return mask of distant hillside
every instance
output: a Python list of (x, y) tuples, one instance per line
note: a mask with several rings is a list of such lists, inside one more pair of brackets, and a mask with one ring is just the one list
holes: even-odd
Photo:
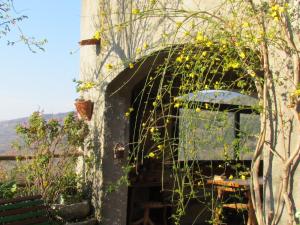
[[(26, 118), (21, 118), (10, 120), (4, 121), (0, 121), (0, 154), (6, 154), (9, 152), (11, 152), (11, 142), (17, 138), (17, 136), (15, 132), (15, 127), (19, 124), (25, 123), (28, 121), (28, 117), (24, 117)], [(69, 113), (67, 112), (68, 113), (48, 114), (44, 114), (44, 118), (49, 119), (55, 118), (56, 119), (62, 119)]]

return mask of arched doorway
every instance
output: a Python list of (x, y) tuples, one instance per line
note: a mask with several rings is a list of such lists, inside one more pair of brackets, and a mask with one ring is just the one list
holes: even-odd
[[(185, 82), (184, 76), (173, 76), (172, 68), (166, 70), (162, 73), (157, 72), (164, 63), (166, 58), (170, 59), (167, 51), (162, 51), (136, 63), (133, 69), (126, 69), (115, 78), (109, 85), (107, 89), (105, 102), (106, 106), (106, 131), (105, 146), (111, 149), (118, 143), (124, 143), (129, 154), (128, 162), (135, 165), (129, 176), (131, 182), (127, 192), (126, 188), (113, 195), (114, 203), (122, 201), (119, 206), (123, 220), (126, 216), (128, 225), (142, 217), (144, 209), (142, 206), (144, 202), (166, 202), (175, 196), (169, 193), (179, 180), (185, 179), (186, 174), (181, 174), (184, 178), (174, 178), (173, 169), (182, 170), (186, 166), (193, 169), (189, 171), (194, 176), (201, 170), (201, 176), (208, 177), (218, 175), (229, 176), (236, 172), (234, 168), (226, 167), (231, 160), (235, 162), (234, 166), (240, 165), (244, 168), (248, 168), (250, 164), (249, 158), (244, 154), (236, 155), (241, 145), (241, 135), (244, 131), (242, 127), (242, 121), (251, 121), (247, 115), (256, 115), (255, 109), (246, 104), (242, 105), (241, 102), (231, 102), (223, 96), (219, 102), (221, 93), (219, 89), (215, 90), (214, 99), (205, 99), (196, 88), (193, 92), (181, 92), (182, 87)], [(220, 146), (210, 146), (213, 150), (208, 154), (207, 149), (195, 147), (196, 143), (186, 144), (184, 140), (192, 140), (199, 136), (204, 137), (203, 133), (191, 132), (191, 126), (201, 128), (201, 122), (195, 120), (195, 113), (203, 117), (208, 121), (212, 120), (218, 121), (222, 111), (222, 118), (226, 113), (226, 124), (231, 120), (231, 125), (223, 132), (226, 136), (231, 128), (232, 136), (224, 139), (230, 142), (225, 143), (232, 154), (220, 154)], [(239, 70), (228, 70), (225, 74), (221, 73), (208, 80), (201, 81), (207, 96), (212, 90), (207, 85), (219, 83), (230, 84), (230, 88), (236, 91), (228, 94), (227, 98), (231, 96), (237, 97), (239, 86), (235, 81), (242, 79), (238, 76)], [(180, 224), (202, 223), (209, 219), (190, 212), (201, 211), (205, 202), (200, 203), (191, 199), (188, 204), (190, 215), (186, 214)], [(109, 161), (104, 160), (106, 181), (113, 181), (113, 177), (121, 177), (121, 165), (109, 165)], [(163, 207), (152, 214), (152, 219), (157, 223), (161, 223), (165, 220), (162, 216)], [(195, 193), (205, 200), (205, 194), (202, 189)], [(253, 83), (248, 80), (244, 83), (250, 89), (254, 87)], [(168, 91), (162, 93), (162, 87), (170, 85)], [(111, 151), (103, 157), (113, 158), (113, 152)], [(190, 150), (193, 144), (193, 152), (187, 155), (185, 149)], [(247, 102), (253, 98), (243, 95)], [(214, 133), (210, 133), (210, 140), (213, 140)], [(168, 215), (172, 214), (169, 209)], [(187, 132), (182, 131), (189, 128)]]

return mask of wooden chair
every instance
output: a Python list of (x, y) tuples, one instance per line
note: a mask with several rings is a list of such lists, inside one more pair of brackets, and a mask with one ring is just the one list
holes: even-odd
[(167, 225), (167, 208), (173, 206), (170, 204), (165, 204), (161, 202), (147, 202), (143, 204), (144, 211), (144, 215), (143, 218), (140, 219), (135, 222), (132, 223), (132, 225), (137, 225), (141, 224), (146, 225), (155, 225), (155, 223), (151, 220), (150, 215), (150, 210), (153, 209), (163, 209), (163, 221), (164, 225)]
[[(217, 193), (217, 201), (222, 204), (220, 204), (220, 206), (215, 208), (214, 216), (214, 220), (213, 224), (218, 225), (222, 224), (221, 218), (220, 218), (222, 214), (223, 208), (227, 208), (237, 210), (245, 210), (248, 212), (248, 216), (247, 225), (257, 225), (255, 214), (252, 203), (251, 198), (250, 189), (249, 191), (248, 183), (241, 181), (242, 185), (238, 183), (240, 182), (234, 181), (214, 180), (210, 180), (209, 179), (208, 184), (212, 184), (216, 185)], [(222, 203), (223, 195), (228, 192), (237, 193), (239, 194), (244, 193), (248, 200), (248, 203)]]
[(41, 198), (41, 196), (31, 196), (29, 197), (20, 197), (12, 199), (4, 200), (0, 200), (0, 224), (3, 225), (51, 225), (56, 224), (50, 219), (49, 212), (49, 208), (44, 202)]

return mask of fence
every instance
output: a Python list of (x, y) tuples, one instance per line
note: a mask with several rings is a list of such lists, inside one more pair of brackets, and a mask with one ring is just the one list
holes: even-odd
[[(32, 155), (0, 155), (0, 170), (2, 166), (3, 167), (6, 167), (5, 171), (8, 171), (14, 168), (14, 162), (19, 161), (31, 160), (36, 158), (36, 156)], [(60, 154), (54, 154), (50, 157), (55, 158), (63, 158), (74, 157), (79, 158), (77, 157), (83, 156), (83, 153), (81, 152), (74, 152), (76, 153)], [(17, 181), (18, 185), (22, 186), (24, 183), (24, 179), (20, 178), (17, 178)], [(1, 165), (1, 163), (2, 162), (6, 165)], [(1, 176), (0, 178), (0, 184), (1, 182)]]
[[(36, 157), (34, 156), (14, 155), (0, 155), (0, 162), (2, 161), (6, 161), (27, 160), (33, 159)], [(72, 157), (78, 157), (83, 156), (83, 153), (79, 152), (75, 152), (77, 153), (60, 154), (56, 154), (52, 155), (53, 158), (57, 158)]]

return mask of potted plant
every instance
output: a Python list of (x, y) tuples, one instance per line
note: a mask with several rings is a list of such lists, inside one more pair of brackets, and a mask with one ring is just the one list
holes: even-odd
[(100, 45), (100, 40), (95, 38), (93, 38), (89, 39), (82, 40), (78, 43), (82, 46), (89, 45)]
[(100, 45), (101, 35), (100, 31), (96, 31), (93, 37), (93, 38), (82, 40), (78, 43), (82, 46), (87, 45)]
[[(78, 99), (76, 99), (75, 104), (76, 109), (81, 118), (89, 121), (91, 120), (93, 112), (93, 108), (94, 104), (91, 100), (86, 100), (82, 97)], [(96, 85), (96, 83), (92, 81), (83, 81), (74, 79), (73, 82), (77, 83), (76, 84), (76, 91), (79, 92), (85, 92), (95, 87)]]
[(91, 100), (85, 100), (82, 98), (78, 99), (76, 99), (75, 106), (77, 111), (81, 118), (89, 121), (91, 120), (93, 112), (93, 108), (94, 104)]

